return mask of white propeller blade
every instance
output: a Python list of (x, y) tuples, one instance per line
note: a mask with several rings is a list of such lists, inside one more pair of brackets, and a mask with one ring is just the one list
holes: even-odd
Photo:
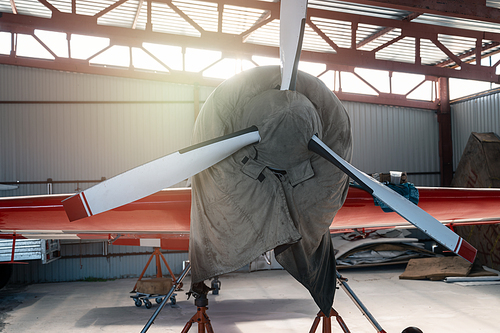
[(295, 86), (299, 60), (301, 51), (306, 17), (307, 4), (307, 0), (281, 0), (280, 9), (280, 50), (281, 72), (281, 90), (295, 90)]
[(229, 156), (243, 147), (260, 141), (260, 136), (257, 127), (253, 126), (247, 129), (197, 144), (153, 161), (123, 173), (71, 197), (62, 202), (70, 221), (76, 220), (110, 210), (150, 195), (192, 176), (204, 170)]
[(477, 250), (455, 233), (441, 223), (429, 214), (408, 200), (386, 186), (378, 182), (366, 174), (360, 171), (344, 160), (321, 141), (317, 136), (313, 136), (309, 143), (309, 149), (323, 157), (338, 167), (353, 179), (367, 191), (381, 200), (401, 216), (434, 239), (458, 255), (473, 263), (476, 256)]

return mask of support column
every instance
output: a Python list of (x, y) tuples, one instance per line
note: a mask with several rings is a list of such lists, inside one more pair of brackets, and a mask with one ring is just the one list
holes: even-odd
[(437, 112), (437, 116), (439, 131), (439, 147), (440, 169), (441, 186), (450, 186), (453, 176), (453, 152), (452, 141), (451, 118), (451, 111), (449, 93), (449, 79), (441, 76), (438, 80), (439, 92), (439, 107)]

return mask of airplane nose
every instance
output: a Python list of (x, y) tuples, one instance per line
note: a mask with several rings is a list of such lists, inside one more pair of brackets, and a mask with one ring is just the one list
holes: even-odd
[(319, 115), (311, 101), (301, 93), (293, 91), (268, 90), (252, 98), (246, 105), (243, 114), (247, 123), (258, 126), (261, 140), (255, 147), (257, 153), (256, 160), (272, 169), (283, 170), (289, 170), (311, 158), (312, 154), (307, 148), (310, 138), (315, 134), (321, 135), (322, 126)]

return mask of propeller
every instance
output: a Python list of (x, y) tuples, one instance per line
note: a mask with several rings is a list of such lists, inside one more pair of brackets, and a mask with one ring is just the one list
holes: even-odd
[(253, 126), (243, 130), (194, 145), (130, 170), (94, 186), (63, 201), (63, 205), (69, 220), (73, 221), (107, 211), (145, 197), (177, 183), (202, 171), (224, 159), (243, 147), (260, 141), (260, 136), (257, 127)]
[(429, 214), (405, 198), (394, 191), (378, 182), (371, 177), (357, 169), (344, 160), (326, 145), (315, 135), (309, 142), (308, 146), (309, 150), (313, 151), (329, 161), (348, 175), (369, 193), (383, 201), (392, 209), (408, 221), (438, 242), (458, 255), (462, 257), (471, 263), (473, 263), (478, 251), (466, 241), (441, 223)]
[(301, 53), (304, 30), (306, 20), (307, 0), (281, 0), (280, 9), (280, 51), (281, 73), (281, 90), (295, 90), (299, 59)]

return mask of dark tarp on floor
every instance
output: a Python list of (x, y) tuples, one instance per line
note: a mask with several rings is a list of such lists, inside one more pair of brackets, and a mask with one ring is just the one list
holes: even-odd
[(203, 107), (196, 122), (193, 137), (194, 144), (256, 125), (262, 138), (261, 143), (246, 147), (192, 178), (192, 197), (190, 251), (190, 259), (192, 267), (192, 282), (196, 283), (237, 269), (247, 264), (266, 251), (279, 247), (275, 252), (277, 261), (295, 278), (307, 288), (322, 311), (328, 314), (332, 305), (336, 284), (335, 258), (329, 232), (329, 227), (336, 213), (343, 203), (347, 193), (348, 177), (333, 165), (308, 150), (307, 145), (312, 135), (317, 134), (329, 147), (349, 162), (353, 151), (349, 118), (343, 106), (334, 94), (319, 79), (299, 71), (296, 91), (279, 91), (280, 76), (279, 67), (259, 67), (244, 72), (222, 83), (209, 97)]

